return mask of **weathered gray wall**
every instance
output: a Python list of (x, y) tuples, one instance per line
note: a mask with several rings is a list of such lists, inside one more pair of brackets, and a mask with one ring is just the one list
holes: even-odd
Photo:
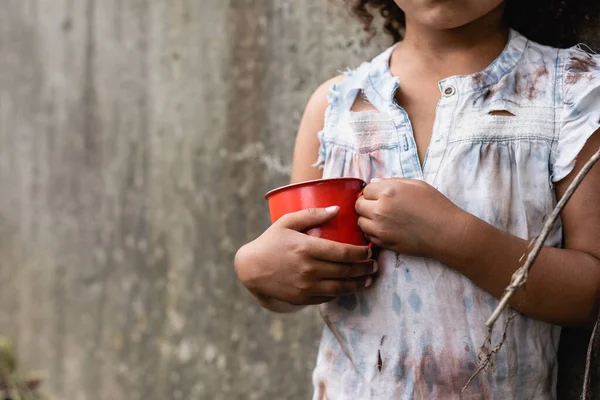
[(16, 339), (26, 366), (49, 371), (49, 390), (68, 399), (155, 400), (174, 399), (307, 399), (321, 324), (313, 310), (285, 318), (261, 311), (235, 280), (231, 261), (238, 245), (259, 234), (268, 224), (262, 193), (288, 180), (295, 130), (310, 92), (339, 69), (370, 57), (389, 43), (383, 37), (366, 45), (358, 27), (334, 1), (314, 0), (1, 0), (0, 5), (0, 331)]

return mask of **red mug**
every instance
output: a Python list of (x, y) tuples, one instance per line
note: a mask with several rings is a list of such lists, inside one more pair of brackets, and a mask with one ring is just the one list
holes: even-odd
[(271, 222), (273, 223), (286, 214), (310, 208), (325, 208), (331, 206), (340, 206), (340, 211), (336, 216), (325, 224), (308, 230), (306, 234), (338, 242), (360, 246), (366, 246), (370, 244), (358, 226), (358, 215), (355, 210), (356, 199), (361, 196), (366, 183), (359, 178), (335, 178), (316, 180), (298, 183), (278, 188), (269, 192), (265, 196), (269, 204)]

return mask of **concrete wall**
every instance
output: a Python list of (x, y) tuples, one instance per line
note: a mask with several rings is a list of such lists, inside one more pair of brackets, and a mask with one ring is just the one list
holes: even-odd
[[(26, 366), (48, 370), (48, 389), (66, 399), (156, 400), (171, 399), (308, 399), (311, 373), (322, 323), (312, 309), (286, 318), (261, 311), (236, 281), (231, 264), (237, 246), (259, 234), (269, 224), (262, 193), (288, 181), (296, 126), (311, 91), (339, 70), (373, 56), (389, 44), (383, 36), (367, 45), (359, 27), (335, 1), (255, 0), (1, 0), (0, 5), (0, 331), (16, 340)], [(561, 391), (575, 391), (581, 364), (577, 346), (585, 349), (585, 338), (574, 337), (565, 348), (569, 362)], [(591, 28), (587, 36), (592, 44), (600, 45), (598, 34)]]

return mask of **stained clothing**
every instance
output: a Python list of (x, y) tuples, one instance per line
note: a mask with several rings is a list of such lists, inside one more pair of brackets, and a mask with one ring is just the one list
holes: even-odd
[[(319, 164), (323, 167), (324, 177), (358, 177), (363, 179), (400, 177), (423, 180), (433, 186), (461, 208), (504, 231), (524, 239), (532, 239), (540, 232), (546, 215), (552, 211), (557, 201), (552, 185), (573, 170), (575, 159), (586, 141), (600, 126), (600, 58), (577, 48), (559, 50), (532, 42), (515, 31), (511, 31), (508, 43), (497, 59), (483, 71), (471, 75), (450, 77), (439, 82), (440, 93), (430, 145), (422, 167), (420, 163), (408, 114), (395, 102), (395, 92), (402, 83), (390, 73), (389, 62), (394, 47), (345, 75), (344, 79), (331, 88), (324, 130), (320, 134)], [(499, 301), (459, 273), (435, 260), (400, 255), (384, 250), (379, 257), (380, 275), (372, 286), (356, 295), (346, 296), (321, 306), (321, 313), (326, 323), (313, 376), (314, 400), (373, 399), (454, 399), (476, 367), (478, 350), (485, 338), (485, 322)], [(463, 399), (556, 399), (557, 351), (561, 328), (518, 313), (511, 325), (503, 348), (497, 355), (494, 368), (473, 382)], [(557, 224), (546, 242), (548, 246), (561, 247), (563, 229)], [(351, 107), (360, 94), (375, 108), (371, 111), (353, 112)], [(499, 319), (497, 326), (503, 327), (506, 314)]]

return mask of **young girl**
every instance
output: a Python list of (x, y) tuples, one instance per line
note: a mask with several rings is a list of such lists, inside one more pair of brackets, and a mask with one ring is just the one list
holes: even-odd
[[(239, 279), (268, 310), (286, 312), (319, 303), (325, 325), (314, 375), (314, 399), (455, 399), (476, 367), (478, 349), (485, 339), (485, 322), (496, 305), (530, 240), (539, 234), (544, 221), (579, 170), (600, 145), (600, 58), (577, 48), (562, 50), (537, 44), (510, 27), (521, 15), (516, 2), (497, 0), (357, 0), (354, 9), (369, 21), (366, 5), (382, 10), (388, 29), (399, 42), (367, 64), (323, 84), (310, 99), (297, 137), (292, 182), (337, 177), (358, 177), (370, 183), (356, 204), (361, 230), (383, 251), (372, 261), (370, 249), (334, 243), (299, 233), (335, 217), (337, 206), (289, 214), (239, 251), (235, 263)], [(559, 325), (588, 325), (596, 319), (600, 297), (600, 165), (593, 168), (564, 211), (533, 268), (525, 290), (521, 290), (510, 305), (518, 311), (491, 371), (475, 380), (463, 394), (464, 399), (555, 399)]]

